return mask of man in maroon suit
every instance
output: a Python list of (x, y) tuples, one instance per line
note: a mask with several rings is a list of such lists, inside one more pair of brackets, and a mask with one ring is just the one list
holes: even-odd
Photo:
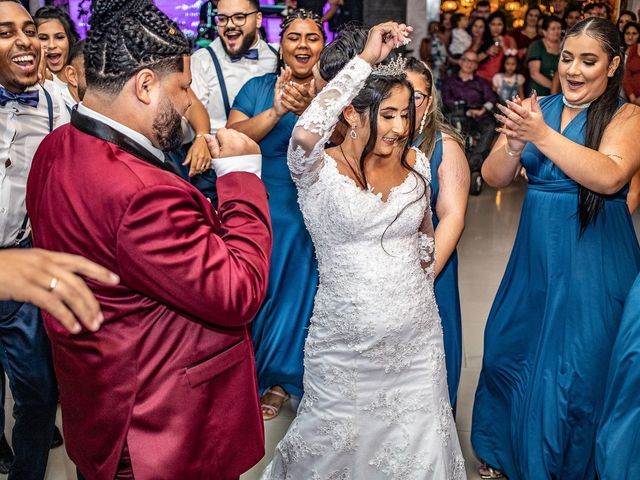
[[(67, 452), (88, 480), (234, 479), (255, 464), (263, 456), (263, 433), (251, 341), (246, 327), (262, 302), (266, 287), (271, 249), (271, 234), (266, 192), (259, 177), (261, 159), (257, 145), (239, 133), (223, 130), (208, 140), (218, 178), (219, 212), (215, 212), (205, 197), (171, 171), (162, 154), (180, 144), (180, 120), (189, 105), (189, 43), (175, 24), (146, 0), (94, 0), (90, 31), (84, 51), (88, 89), (69, 126), (58, 128), (43, 141), (34, 159), (27, 189), (27, 205), (37, 246), (84, 256), (118, 274), (120, 285), (106, 285), (87, 280), (105, 315), (100, 329), (72, 335), (50, 315), (45, 314), (45, 324), (53, 345), (54, 364), (58, 379)], [(52, 277), (49, 288), (73, 291), (81, 286)]]

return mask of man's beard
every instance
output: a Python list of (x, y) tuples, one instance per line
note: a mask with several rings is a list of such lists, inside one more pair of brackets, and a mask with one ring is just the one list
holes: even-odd
[(165, 152), (169, 152), (178, 148), (182, 143), (184, 136), (182, 129), (181, 122), (182, 117), (176, 110), (170, 100), (165, 98), (160, 105), (158, 113), (153, 122), (152, 129), (156, 140), (161, 150)]
[(221, 42), (225, 51), (227, 55), (235, 57), (244, 55), (251, 47), (255, 43), (257, 35), (256, 31), (244, 34), (244, 38), (240, 46), (237, 51), (233, 52), (229, 50), (224, 38), (224, 35), (221, 39)]

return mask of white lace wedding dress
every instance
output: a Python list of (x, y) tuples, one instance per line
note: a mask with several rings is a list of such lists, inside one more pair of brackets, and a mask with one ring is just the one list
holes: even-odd
[[(289, 166), (299, 191), (299, 202), (308, 229), (314, 242), (319, 264), (320, 282), (305, 348), (304, 394), (295, 419), (276, 449), (274, 458), (261, 478), (289, 480), (465, 479), (465, 470), (448, 396), (441, 325), (434, 297), (432, 263), (433, 241), (431, 217), (423, 182), (413, 173), (383, 201), (379, 194), (361, 189), (349, 178), (339, 173), (336, 163), (323, 149), (343, 109), (358, 93), (371, 71), (371, 66), (357, 56), (318, 96), (299, 120), (292, 136), (289, 154)], [(430, 180), (429, 163), (422, 153), (418, 152), (414, 169)]]

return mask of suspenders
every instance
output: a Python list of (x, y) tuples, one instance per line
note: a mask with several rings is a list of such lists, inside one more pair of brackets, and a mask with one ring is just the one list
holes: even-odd
[(220, 63), (218, 58), (210, 45), (206, 48), (209, 53), (212, 59), (216, 72), (219, 83), (224, 105), (226, 117), (228, 118), (229, 113), (231, 109), (228, 92)]
[[(216, 72), (219, 84), (225, 110), (226, 117), (228, 118), (231, 109), (231, 105), (225, 80), (223, 74), (221, 65), (219, 60), (216, 54), (211, 47), (212, 46), (207, 46), (206, 48), (212, 59)], [(268, 48), (272, 51), (277, 59), (278, 53), (272, 46), (267, 43)]]
[[(47, 90), (42, 86), (43, 91), (47, 102), (48, 118), (48, 122), (49, 132), (53, 131), (54, 124), (54, 120), (53, 103), (51, 96)], [(27, 238), (25, 236), (28, 230), (29, 221), (28, 213), (26, 213), (24, 219), (13, 246), (17, 246)]]

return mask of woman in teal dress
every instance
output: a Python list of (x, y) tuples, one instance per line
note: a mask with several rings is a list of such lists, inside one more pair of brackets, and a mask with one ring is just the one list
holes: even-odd
[(237, 96), (229, 116), (228, 127), (241, 131), (259, 143), (263, 157), (262, 177), (268, 193), (273, 232), (273, 246), (269, 282), (265, 301), (252, 324), (252, 329), (259, 384), (261, 389), (263, 417), (267, 420), (275, 417), (290, 394), (302, 396), (303, 349), (318, 281), (317, 265), (311, 239), (306, 229), (297, 201), (297, 192), (287, 165), (287, 151), (292, 131), (300, 114), (309, 105), (314, 93), (312, 68), (318, 60), (325, 39), (319, 16), (303, 10), (294, 10), (282, 23), (279, 75), (271, 74), (253, 79), (246, 83)]
[(606, 396), (603, 411), (605, 412), (597, 436), (596, 461), (599, 480), (634, 480), (640, 478), (640, 403), (638, 399), (640, 386), (640, 274), (636, 280), (627, 298), (617, 338), (614, 344), (606, 390)]
[(596, 429), (603, 415), (608, 365), (622, 314), (622, 305), (640, 268), (640, 250), (625, 200), (629, 180), (640, 167), (640, 152), (634, 144), (640, 128), (640, 108), (619, 101), (623, 55), (618, 32), (609, 21), (593, 17), (577, 24), (565, 37), (558, 70), (563, 94), (508, 103), (508, 108), (501, 107), (501, 136), (483, 166), (483, 178), (496, 188), (509, 185), (523, 165), (529, 181), (513, 251), (486, 325), (483, 364), (473, 410), (472, 444), (478, 456), (486, 462), (480, 472), (483, 478), (499, 478), (499, 470), (512, 479), (532, 479), (593, 480), (596, 475), (595, 459)]
[(429, 157), (432, 175), (431, 186), (431, 197), (432, 219), (435, 230), (436, 268), (435, 295), (442, 323), (448, 386), (451, 405), (455, 410), (462, 363), (462, 329), (460, 299), (458, 284), (458, 259), (456, 247), (464, 229), (464, 223), (470, 183), (470, 172), (463, 148), (463, 140), (445, 121), (438, 107), (437, 94), (432, 73), (424, 63), (413, 58), (408, 58), (406, 68), (407, 74), (415, 93), (417, 128), (415, 144)]

